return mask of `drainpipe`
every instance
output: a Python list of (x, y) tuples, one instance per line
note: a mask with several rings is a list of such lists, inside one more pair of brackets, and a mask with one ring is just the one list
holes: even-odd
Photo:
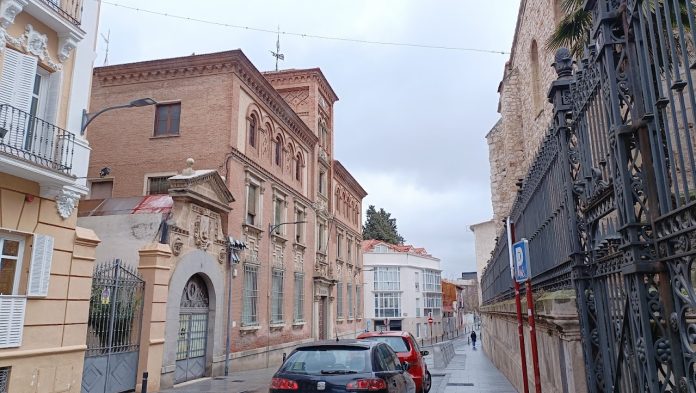
[[(227, 305), (226, 337), (225, 356), (225, 360), (224, 375), (227, 376), (229, 375), (229, 367), (230, 347), (231, 335), (230, 331), (231, 317), (232, 286), (232, 275), (233, 269), (231, 257), (228, 257), (228, 265), (227, 284), (228, 288)], [(230, 253), (235, 252), (230, 250)]]

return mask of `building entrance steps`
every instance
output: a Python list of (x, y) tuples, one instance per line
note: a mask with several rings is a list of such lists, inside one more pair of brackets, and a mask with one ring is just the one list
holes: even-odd
[[(425, 357), (430, 372), (432, 376), (433, 383), (430, 393), (516, 393), (517, 391), (502, 373), (493, 365), (484, 352), (478, 340), (475, 350), (465, 335), (451, 341), (454, 347), (454, 355), (446, 367), (439, 369), (435, 368), (432, 353)], [(432, 349), (424, 347), (425, 351)]]

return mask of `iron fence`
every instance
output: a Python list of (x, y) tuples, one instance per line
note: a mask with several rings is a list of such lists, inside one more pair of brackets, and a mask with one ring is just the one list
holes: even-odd
[(75, 142), (75, 135), (48, 122), (7, 104), (0, 104), (0, 151), (33, 163), (67, 174), (71, 174)]
[(42, 0), (40, 1), (48, 6), (64, 18), (69, 22), (76, 26), (81, 26), (81, 17), (83, 6), (83, 0)]

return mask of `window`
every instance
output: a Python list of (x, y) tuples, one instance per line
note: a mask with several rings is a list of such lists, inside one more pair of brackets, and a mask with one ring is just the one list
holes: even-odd
[(256, 147), (257, 133), (257, 121), (256, 117), (253, 113), (250, 117), (249, 121), (248, 134), (248, 142), (250, 146), (255, 147)]
[(150, 195), (164, 194), (168, 194), (168, 189), (169, 187), (168, 178), (172, 176), (157, 176), (155, 177), (148, 177), (148, 181), (147, 194)]
[(400, 274), (399, 267), (374, 267), (374, 291), (396, 291), (400, 290)]
[(317, 235), (317, 250), (324, 253), (326, 252), (326, 225), (324, 222), (320, 222), (318, 226)]
[(352, 252), (353, 244), (352, 239), (348, 238), (347, 241), (347, 248), (346, 246), (347, 254), (347, 260), (349, 263), (353, 263)]
[(415, 288), (416, 292), (419, 292), (420, 290), (420, 277), (419, 272), (416, 271), (415, 274), (415, 279), (414, 277), (415, 284)]
[(424, 303), (423, 312), (424, 316), (428, 316), (432, 315), (434, 317), (438, 317), (441, 315), (442, 297), (442, 293), (425, 293), (424, 296)]
[(354, 314), (353, 307), (353, 287), (351, 283), (347, 283), (347, 294), (348, 314), (348, 318), (353, 318)]
[[(274, 198), (274, 225), (279, 225), (284, 222), (285, 210), (285, 201), (283, 197), (276, 195)], [(275, 229), (275, 234), (279, 235), (283, 235), (285, 233), (283, 224)]]
[(362, 306), (361, 289), (360, 285), (355, 284), (356, 300), (356, 317), (358, 318), (362, 317)]
[(337, 295), (336, 294), (337, 304), (337, 318), (343, 318), (343, 291), (342, 282), (339, 281), (336, 285)]
[(416, 317), (420, 317), (421, 315), (421, 300), (420, 298), (416, 298)]
[(294, 322), (304, 322), (304, 277), (303, 273), (295, 272), (294, 275)]
[(535, 117), (542, 109), (542, 100), (543, 102), (539, 65), (539, 57), (538, 48), (536, 40), (533, 40), (531, 46), (531, 54), (530, 52), (532, 69), (531, 75), (532, 79), (531, 81), (532, 87), (534, 115)]
[(441, 277), (439, 271), (431, 270), (425, 270), (423, 276), (424, 283), (423, 284), (423, 292), (434, 292), (441, 293)]
[(17, 238), (0, 237), (0, 295), (16, 295), (18, 294), (21, 271), (23, 248), (24, 250), (24, 240)]
[(337, 241), (337, 258), (342, 260), (343, 258), (343, 251), (342, 247), (343, 239), (343, 235), (340, 233), (338, 233), (336, 243)]
[(375, 309), (375, 318), (388, 318), (399, 317), (401, 316), (400, 307), (400, 292), (375, 292), (375, 301), (374, 305)]
[(295, 214), (295, 239), (296, 243), (300, 244), (304, 244), (304, 240), (305, 234), (304, 236), (305, 215), (304, 209), (300, 207), (296, 207)]
[(385, 253), (389, 252), (389, 248), (386, 246), (381, 244), (374, 247), (374, 252), (379, 253)]
[(298, 154), (295, 159), (295, 179), (299, 182), (303, 181), (302, 180), (302, 159), (300, 154)]
[(277, 166), (281, 166), (282, 164), (282, 140), (280, 136), (277, 136), (275, 140), (274, 147), (275, 152), (274, 157), (274, 162)]
[(319, 193), (323, 195), (326, 195), (326, 172), (322, 170), (319, 174)]
[(8, 393), (9, 391), (9, 385), (10, 373), (11, 367), (0, 367), (0, 393)]
[(279, 269), (273, 269), (272, 274), (272, 296), (271, 305), (272, 309), (271, 316), (271, 323), (282, 323), (283, 321), (283, 271)]
[(249, 326), (258, 325), (258, 315), (257, 311), (258, 301), (258, 266), (246, 264), (244, 266), (244, 297), (242, 319), (242, 326)]
[(254, 184), (249, 184), (247, 187), (247, 207), (246, 224), (251, 225), (258, 225), (257, 220), (259, 204), (259, 186)]
[(179, 135), (179, 130), (181, 106), (180, 102), (171, 104), (159, 104), (156, 106), (155, 125), (155, 129), (154, 136)]
[(106, 199), (112, 197), (113, 187), (113, 180), (108, 180), (106, 181), (92, 181), (90, 191), (90, 199)]

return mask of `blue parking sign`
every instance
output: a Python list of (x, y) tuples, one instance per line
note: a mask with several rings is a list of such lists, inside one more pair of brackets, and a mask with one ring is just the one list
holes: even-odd
[(512, 266), (513, 270), (513, 275), (516, 281), (521, 283), (531, 279), (531, 271), (530, 267), (528, 243), (527, 239), (523, 239), (513, 244), (513, 254), (512, 252), (513, 262)]

